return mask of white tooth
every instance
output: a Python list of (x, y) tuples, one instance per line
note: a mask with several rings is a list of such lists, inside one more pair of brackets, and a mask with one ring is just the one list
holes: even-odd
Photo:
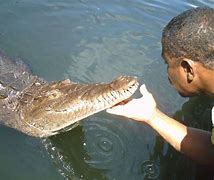
[(110, 94), (116, 99), (117, 97), (117, 93), (114, 91), (113, 90)]

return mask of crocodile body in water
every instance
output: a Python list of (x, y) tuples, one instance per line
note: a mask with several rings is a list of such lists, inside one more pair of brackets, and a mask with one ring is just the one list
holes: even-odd
[(68, 80), (53, 82), (48, 82), (36, 76), (32, 75), (21, 61), (13, 61), (0, 50), (0, 123), (18, 130), (31, 136), (42, 137), (50, 136), (58, 133), (62, 130), (68, 130), (71, 125), (80, 120), (95, 113), (99, 112), (112, 106), (130, 97), (136, 91), (138, 84), (136, 77), (126, 76), (121, 76), (109, 83), (85, 84), (80, 84), (72, 82)]

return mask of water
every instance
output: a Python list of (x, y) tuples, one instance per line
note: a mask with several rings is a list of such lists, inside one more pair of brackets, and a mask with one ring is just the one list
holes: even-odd
[[(6, 1), (0, 0), (0, 46), (6, 53), (15, 58), (20, 57), (29, 65), (33, 72), (49, 81), (68, 78), (77, 82), (107, 82), (119, 75), (126, 74), (138, 76), (140, 83), (146, 83), (147, 87), (154, 95), (161, 109), (168, 114), (182, 121), (189, 125), (209, 130), (211, 126), (209, 112), (212, 102), (203, 97), (187, 99), (181, 98), (169, 84), (166, 75), (166, 68), (161, 57), (161, 46), (160, 41), (162, 30), (170, 19), (183, 11), (193, 7), (202, 6), (214, 7), (212, 0), (108, 0), (97, 1), (79, 0), (74, 1), (62, 0), (51, 1), (47, 0), (14, 0)], [(198, 169), (198, 165), (175, 151), (147, 125), (134, 122), (130, 120), (109, 115), (103, 111), (82, 121), (79, 126), (68, 132), (45, 140), (40, 140), (26, 136), (8, 128), (0, 126), (0, 179), (10, 180), (17, 179), (23, 180), (34, 179), (49, 179), (53, 180), (70, 179), (113, 179), (117, 180), (160, 179), (205, 179), (206, 170)], [(201, 119), (208, 119), (202, 122)]]

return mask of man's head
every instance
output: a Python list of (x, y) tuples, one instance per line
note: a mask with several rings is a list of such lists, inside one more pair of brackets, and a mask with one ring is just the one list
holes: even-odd
[(171, 82), (182, 96), (189, 96), (201, 93), (203, 90), (201, 83), (199, 74), (202, 75), (202, 71), (214, 71), (214, 9), (208, 8), (197, 8), (186, 11), (172, 19), (163, 30), (162, 39), (162, 55), (168, 65), (168, 71), (169, 79)]

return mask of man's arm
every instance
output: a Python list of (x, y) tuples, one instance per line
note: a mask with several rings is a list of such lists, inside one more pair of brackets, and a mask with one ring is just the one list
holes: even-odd
[(134, 120), (146, 122), (148, 124), (155, 130), (169, 143), (178, 151), (183, 153), (189, 157), (203, 165), (207, 165), (214, 169), (214, 147), (211, 143), (211, 133), (201, 130), (193, 128), (187, 127), (181, 123), (169, 117), (157, 109), (155, 100), (150, 92), (149, 94), (144, 84), (140, 89), (141, 93), (144, 96), (138, 99), (134, 99), (123, 105), (119, 105), (107, 110), (107, 112), (114, 114), (119, 115), (125, 116), (133, 119)]
[(213, 169), (214, 169), (214, 147), (211, 143), (211, 133), (206, 131), (194, 128), (188, 127), (187, 127), (181, 123), (169, 117), (163, 113), (158, 110), (157, 109), (153, 116), (153, 118), (149, 121), (149, 125), (154, 129), (169, 143), (178, 151), (183, 153), (192, 159), (203, 165), (207, 165)]

